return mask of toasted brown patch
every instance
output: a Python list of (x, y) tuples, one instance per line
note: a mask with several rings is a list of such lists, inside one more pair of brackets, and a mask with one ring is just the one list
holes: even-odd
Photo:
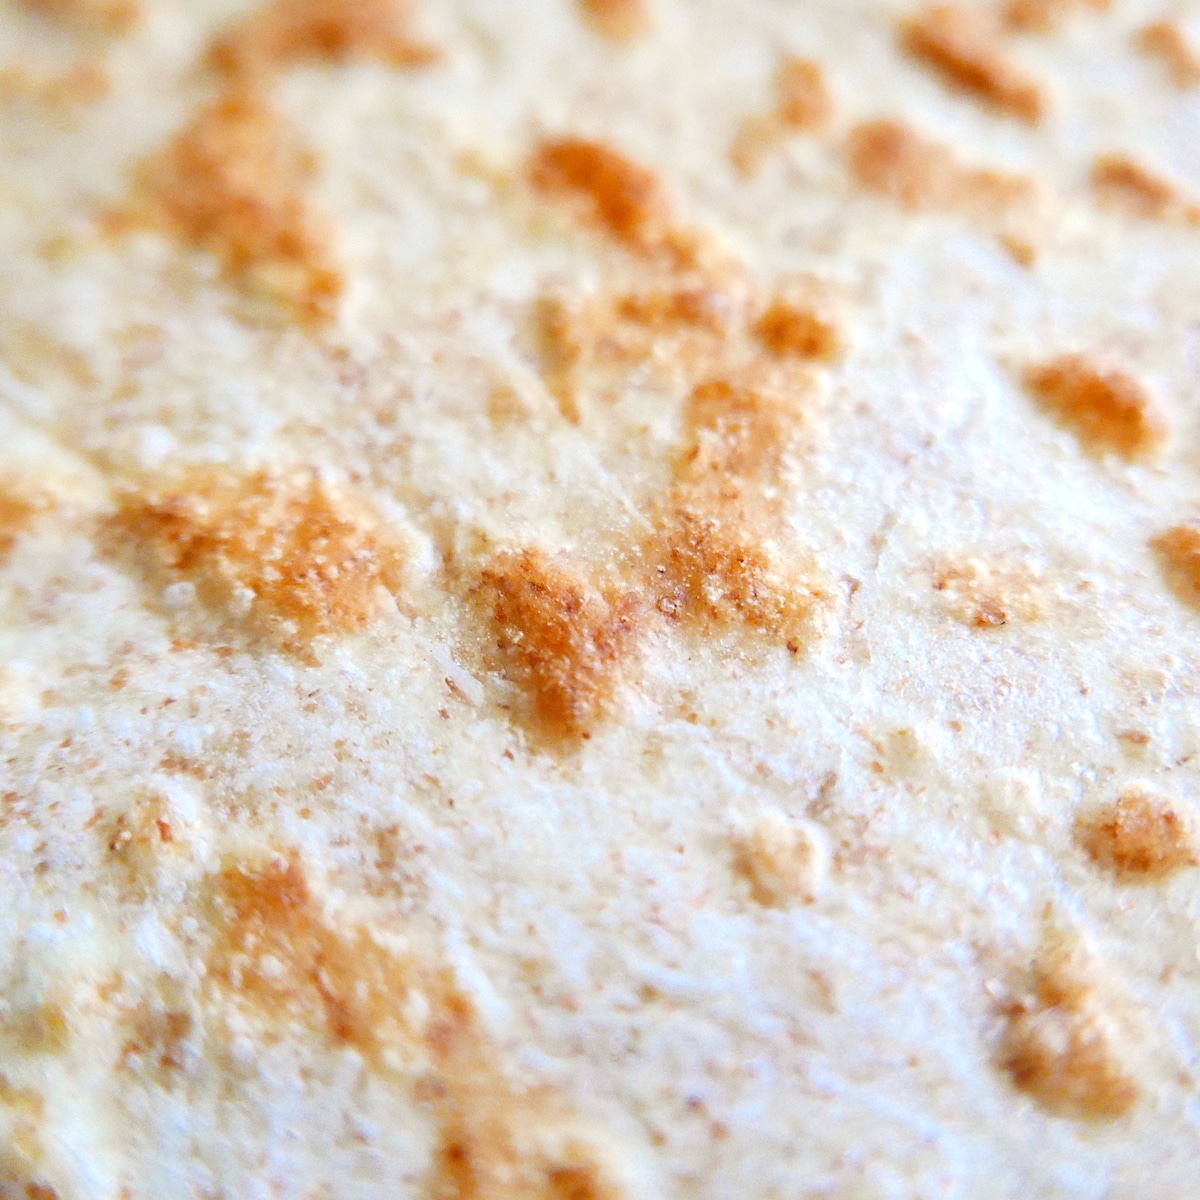
[[(199, 910), (211, 934), (206, 986), (259, 1018), (266, 1037), (278, 1038), (290, 1025), (317, 1031), (332, 1045), (354, 1048), (375, 1072), (404, 1072), (434, 1116), (438, 1136), (427, 1194), (449, 1200), (564, 1200), (569, 1197), (620, 1200), (627, 1194), (598, 1144), (575, 1126), (545, 1089), (521, 1090), (505, 1079), (495, 1051), (480, 1026), (473, 1007), (449, 975), (429, 962), (385, 948), (362, 927), (340, 927), (325, 914), (302, 866), (293, 856), (270, 860), (230, 862), (208, 880)], [(166, 1041), (176, 1062), (189, 1028), (179, 1014), (164, 1013), (151, 1018), (150, 1054)]]
[(628, 42), (647, 32), (650, 27), (650, 14), (646, 0), (577, 0), (578, 9), (588, 25), (598, 33), (616, 42)]
[(682, 329), (698, 330), (720, 336), (725, 333), (725, 317), (714, 293), (704, 288), (680, 288), (670, 287), (617, 294), (613, 302), (613, 313), (620, 320), (630, 322), (654, 333), (666, 333)]
[(1076, 828), (1077, 839), (1092, 861), (1111, 872), (1122, 882), (1157, 882), (1185, 868), (1198, 865), (1196, 840), (1184, 821), (1165, 799), (1134, 789), (1096, 812), (1080, 818)]
[(789, 56), (779, 65), (774, 82), (775, 104), (769, 112), (748, 118), (741, 127), (730, 149), (730, 160), (744, 175), (752, 172), (770, 150), (790, 132), (817, 130), (827, 125), (833, 113), (833, 103), (822, 67), (814, 61)]
[(700, 383), (686, 399), (683, 412), (684, 446), (676, 469), (679, 479), (693, 488), (701, 487), (715, 499), (728, 492), (727, 498), (740, 497), (737, 480), (768, 476), (777, 470), (783, 455), (804, 421), (798, 402), (770, 391), (743, 386), (723, 378)]
[(0, 486), (0, 564), (11, 551), (19, 536), (27, 530), (44, 503), (42, 497), (23, 488), (15, 490), (7, 486)]
[(729, 148), (729, 160), (743, 176), (752, 175), (771, 151), (775, 149), (783, 140), (785, 133), (774, 114), (755, 114), (745, 119), (740, 126)]
[(712, 287), (649, 286), (633, 291), (619, 291), (602, 296), (588, 306), (583, 315), (586, 329), (585, 360), (590, 366), (656, 372), (660, 370), (673, 377), (689, 378), (707, 370), (730, 350), (727, 342), (738, 307), (735, 298)]
[(1031, 267), (1037, 259), (1037, 248), (1031, 241), (1016, 234), (1008, 233), (1001, 233), (998, 239), (1000, 244), (1003, 248), (1017, 264), (1023, 267)]
[(1098, 200), (1104, 205), (1141, 218), (1157, 220), (1179, 220), (1191, 224), (1200, 223), (1200, 205), (1187, 201), (1177, 186), (1122, 153), (1097, 157), (1092, 167), (1090, 181)]
[(1099, 454), (1112, 452), (1130, 461), (1151, 456), (1163, 446), (1167, 432), (1166, 420), (1157, 402), (1140, 382), (1122, 370), (1105, 364), (1086, 354), (1067, 354), (1026, 370), (1024, 377), (1025, 386), (1047, 411), (1070, 429), (1089, 452)]
[(821, 830), (810, 822), (790, 820), (781, 813), (774, 812), (763, 815), (735, 847), (734, 868), (749, 884), (753, 899), (764, 906), (784, 907), (798, 903), (811, 903), (816, 900), (825, 882), (829, 867), (829, 848), (827, 839)]
[(657, 531), (645, 553), (658, 611), (670, 619), (745, 626), (782, 641), (796, 654), (813, 631), (813, 620), (825, 596), (806, 569), (783, 567), (770, 534), (774, 517), (762, 498), (762, 485), (771, 483), (803, 426), (802, 395), (778, 393), (718, 377), (693, 388), (683, 408), (683, 442), (676, 464), (676, 486), (664, 503)]
[(756, 524), (735, 508), (682, 501), (670, 510), (648, 558), (654, 569), (658, 611), (668, 618), (727, 627), (742, 625), (783, 643), (794, 654), (812, 637), (814, 619), (824, 600), (824, 594), (806, 572), (786, 570), (780, 563), (778, 553)]
[(933, 574), (933, 588), (943, 594), (955, 619), (975, 629), (987, 630), (1004, 627), (1011, 621), (1034, 621), (1042, 614), (1035, 580), (1030, 571), (1019, 568), (1006, 569), (968, 560), (963, 562), (946, 564)]
[(1071, 13), (1090, 9), (1096, 12), (1107, 12), (1111, 7), (1111, 0), (1008, 0), (1001, 9), (1003, 22), (1010, 28), (1023, 32), (1050, 32), (1058, 28)]
[(1191, 521), (1172, 527), (1151, 541), (1151, 547), (1159, 558), (1167, 581), (1179, 597), (1187, 603), (1200, 607), (1200, 522)]
[(153, 1080), (161, 1086), (170, 1087), (186, 1067), (185, 1043), (195, 1024), (190, 1013), (179, 1009), (165, 1008), (150, 1001), (144, 1001), (122, 1021), (127, 1031), (117, 1063), (117, 1069), (133, 1073), (144, 1079)]
[(398, 589), (402, 556), (396, 544), (383, 533), (372, 511), (350, 495), (334, 491), (312, 473), (287, 476), (263, 470), (240, 476), (214, 468), (192, 471), (175, 486), (125, 495), (112, 522), (112, 532), (140, 547), (140, 561), (166, 579), (191, 580), (205, 604), (232, 611), (239, 609), (298, 653), (310, 655), (313, 638), (361, 629), (375, 612), (378, 588)]
[(162, 801), (155, 795), (136, 797), (126, 810), (110, 817), (106, 814), (94, 827), (105, 850), (106, 866), (123, 899), (137, 901), (145, 899), (154, 889), (162, 860), (177, 848), (174, 832), (168, 822)]
[(7, 1015), (0, 1023), (0, 1027), (15, 1043), (23, 1053), (49, 1055), (61, 1053), (67, 1046), (71, 1032), (66, 1013), (61, 1005), (53, 1000), (44, 1000), (29, 1006), (18, 1006), (10, 1003)]
[(1200, 84), (1200, 56), (1179, 27), (1168, 19), (1146, 25), (1137, 32), (1134, 44), (1144, 53), (1159, 60), (1167, 69), (1174, 84), (1181, 89)]
[(61, 518), (68, 517), (72, 511), (71, 480), (50, 481), (44, 474), (40, 477), (20, 470), (0, 480), (0, 565), (2, 565), (21, 537), (37, 530), (42, 518), (52, 513)]
[[(59, 1196), (54, 1188), (40, 1181), (34, 1160), (35, 1154), (26, 1148), (36, 1144), (37, 1139), (35, 1122), (27, 1119), (15, 1121), (11, 1133), (14, 1145), (8, 1146), (0, 1145), (0, 1186), (5, 1188), (4, 1195), (15, 1200), (59, 1200)], [(41, 1156), (38, 1149), (37, 1157)]]
[(17, 1087), (10, 1083), (4, 1075), (0, 1073), (0, 1105), (34, 1116), (39, 1116), (44, 1112), (45, 1102), (41, 1094), (32, 1089)]
[(276, 0), (252, 12), (213, 42), (208, 55), (210, 64), (223, 75), (243, 81), (261, 79), (303, 61), (341, 62), (353, 59), (371, 59), (402, 67), (422, 66), (436, 60), (438, 53), (412, 36), (412, 3), (408, 0)]
[(0, 1187), (9, 1189), (3, 1194), (33, 1200), (58, 1200), (57, 1193), (41, 1181), (41, 1173), (37, 1168), (44, 1155), (44, 1148), (39, 1132), (45, 1109), (44, 1097), (35, 1090), (15, 1086), (0, 1073), (0, 1115), (10, 1118), (4, 1138), (0, 1140)]
[(500, 1079), (491, 1065), (481, 1071), (477, 1039), (469, 1030), (460, 1051), (457, 1036), (451, 1035), (441, 1057), (442, 1080), (449, 1086), (448, 1099), (441, 1103), (440, 1134), (427, 1194), (433, 1200), (625, 1200), (629, 1195), (611, 1158), (593, 1139), (555, 1112), (553, 1102), (543, 1095), (521, 1096)]
[(202, 908), (215, 935), (209, 957), (207, 981), (256, 1011), (276, 1029), (290, 1022), (322, 1030), (331, 1043), (350, 1045), (374, 1063), (390, 1040), (409, 1036), (403, 1007), (409, 988), (426, 982), (361, 929), (342, 934), (326, 921), (301, 866), (293, 859), (229, 864), (209, 880)]
[(1008, 1010), (1009, 1023), (1001, 1048), (1001, 1062), (1017, 1087), (1055, 1114), (1076, 1119), (1098, 1121), (1113, 1120), (1128, 1114), (1141, 1094), (1122, 1056), (1122, 1033), (1081, 952), (1061, 939), (1051, 939), (1032, 969), (1030, 992)]
[(707, 287), (649, 286), (638, 290), (605, 292), (573, 302), (553, 293), (538, 298), (533, 307), (531, 318), (533, 348), (541, 375), (564, 417), (574, 425), (581, 420), (580, 398), (586, 384), (603, 391), (631, 368), (693, 375), (708, 368), (722, 350), (731, 318), (729, 298)]
[(216, 255), (226, 276), (294, 306), (302, 317), (314, 323), (330, 318), (342, 290), (342, 279), (333, 264), (331, 227), (303, 193), (311, 168), (306, 156), (292, 144), (290, 130), (258, 94), (237, 91), (203, 110), (163, 152), (142, 166), (142, 181), (147, 203), (127, 219), (161, 225), (187, 243)]
[(865, 189), (888, 198), (910, 210), (964, 210), (995, 218), (1031, 201), (1037, 193), (1032, 180), (1024, 176), (964, 166), (949, 148), (926, 139), (901, 123), (888, 119), (861, 124), (852, 131), (847, 148), (848, 163), (853, 177)]
[(1036, 124), (1044, 114), (1045, 102), (1040, 86), (1005, 55), (996, 26), (981, 10), (939, 3), (900, 24), (901, 43), (911, 55), (934, 70), (946, 83), (975, 97), (997, 111), (1015, 116), (1028, 124)]
[[(19, 1190), (7, 1191), (5, 1194), (21, 1200), (59, 1200), (58, 1193), (50, 1186), (36, 1181), (32, 1168), (17, 1148), (7, 1149), (0, 1147), (0, 1185)], [(16, 1136), (21, 1137), (31, 1125), (27, 1122), (17, 1123)]]
[(0, 69), (0, 98), (17, 97), (32, 100), (60, 113), (65, 113), (75, 108), (95, 103), (107, 96), (111, 89), (111, 76), (105, 65), (95, 62), (80, 62), (62, 72), (44, 72), (21, 66)]
[(563, 138), (541, 142), (529, 160), (527, 174), (534, 191), (548, 198), (574, 202), (581, 216), (629, 249), (646, 256), (672, 248), (668, 205), (661, 183), (652, 171), (635, 163), (602, 143), (576, 138)]
[(789, 56), (781, 63), (776, 76), (777, 116), (782, 124), (793, 130), (811, 130), (823, 127), (832, 115), (832, 102), (822, 67), (814, 61)]
[(20, 0), (24, 7), (43, 15), (93, 31), (111, 34), (125, 32), (139, 20), (141, 9), (138, 0)]
[(581, 416), (577, 396), (578, 374), (583, 351), (580, 331), (572, 313), (563, 297), (548, 295), (537, 298), (532, 311), (533, 340), (542, 376), (563, 417), (572, 424), (578, 424)]
[(828, 311), (822, 311), (818, 305), (793, 302), (785, 297), (775, 297), (752, 324), (752, 333), (765, 350), (776, 358), (790, 358), (827, 363), (835, 361), (842, 352), (842, 337), (838, 326)]
[(619, 594), (597, 588), (571, 569), (532, 549), (498, 554), (482, 573), (478, 593), (489, 613), (495, 649), (507, 675), (527, 693), (535, 722), (550, 740), (586, 738), (607, 712), (638, 631), (639, 604), (633, 594)]

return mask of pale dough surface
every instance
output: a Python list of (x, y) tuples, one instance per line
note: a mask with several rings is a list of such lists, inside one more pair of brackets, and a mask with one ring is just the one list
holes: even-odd
[[(301, 185), (343, 286), (332, 314), (314, 326), (223, 268), (220, 253), (152, 223), (113, 230), (153, 159), (222, 88), (204, 49), (247, 10), (232, 0), (146, 0), (131, 27), (98, 32), (6, 2), (0, 23), (0, 518), (12, 525), (0, 569), (0, 1196), (51, 1200), (439, 1197), (1104, 1199), (1200, 1195), (1200, 878), (1190, 846), (1200, 823), (1200, 612), (1153, 544), (1200, 515), (1200, 227), (1200, 86), (1180, 87), (1137, 31), (1167, 18), (1200, 48), (1200, 9), (1164, 0), (1069, 6), (1054, 31), (994, 34), (1045, 101), (1034, 125), (960, 89), (907, 50), (898, 29), (916, 6), (873, 0), (647, 0), (647, 24), (618, 42), (567, 0), (425, 0), (411, 18), (432, 63), (297, 61), (258, 86), (310, 159)], [(652, 172), (677, 228), (696, 231), (714, 262), (716, 303), (750, 308), (794, 278), (818, 281), (843, 349), (770, 385), (795, 398), (797, 436), (730, 478), (770, 509), (772, 551), (818, 595), (797, 650), (749, 619), (679, 618), (629, 566), (675, 492), (689, 394), (726, 367), (664, 334), (581, 368), (569, 412), (530, 333), (530, 315), (548, 295), (585, 314), (669, 271), (529, 180), (535, 147), (568, 136), (599, 143)], [(270, 604), (253, 546), (221, 576), (211, 531), (189, 543), (195, 569), (156, 566), (147, 506), (180, 479), (243, 479), (299, 472), (372, 553), (394, 556), (342, 610), (291, 627)], [(495, 616), (486, 564), (523, 549), (632, 596), (629, 640), (581, 667), (604, 695), (563, 737), (545, 735), (527, 709), (541, 627)], [(952, 150), (956, 162), (1030, 181), (1015, 217), (953, 199), (901, 204), (856, 179), (846, 149), (856, 127), (885, 118)], [(1122, 371), (1154, 411), (1152, 454), (1108, 453), (1022, 385), (1025, 368), (1074, 352)], [(740, 130), (771, 111), (778, 65), (790, 55), (820, 64), (830, 109), (814, 129), (781, 128), (749, 171), (729, 159)], [(1088, 178), (1102, 155), (1128, 155), (1178, 189), (1152, 213), (1106, 204)], [(1150, 863), (1106, 844), (1094, 821), (1125, 796), (1153, 797)], [(81, 63), (104, 65), (95, 97), (50, 86)]]

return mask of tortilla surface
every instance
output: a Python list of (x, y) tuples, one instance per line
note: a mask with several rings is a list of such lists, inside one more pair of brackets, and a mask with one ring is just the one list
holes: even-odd
[(1158, 0), (909, 5), (878, 0), (267, 0), (9, 0), (0, 24), (0, 1196), (36, 1200), (304, 1197), (560, 1200), (1195, 1196), (1200, 1188), (1200, 408), (1200, 11)]

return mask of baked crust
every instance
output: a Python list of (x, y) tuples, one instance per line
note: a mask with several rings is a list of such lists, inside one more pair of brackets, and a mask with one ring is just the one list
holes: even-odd
[(569, 1198), (1191, 1196), (1200, 1163), (1194, 1046), (1199, 1040), (1200, 428), (1193, 410), (1198, 238), (1190, 31), (1139, 3), (776, 4), (721, 0), (54, 1), (0, 12), (0, 992), (0, 1196), (42, 1200), (244, 1197)]

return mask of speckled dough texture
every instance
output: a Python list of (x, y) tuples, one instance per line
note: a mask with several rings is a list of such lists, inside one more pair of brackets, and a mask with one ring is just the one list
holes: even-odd
[(0, 1198), (15, 1200), (1188, 1200), (1200, 1191), (1200, 6), (1182, 0), (7, 0), (0, 9)]

